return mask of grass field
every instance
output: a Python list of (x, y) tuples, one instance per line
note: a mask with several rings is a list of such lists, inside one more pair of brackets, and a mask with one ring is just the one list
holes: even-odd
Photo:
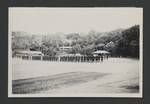
[(63, 62), (59, 62), (37, 61), (32, 61), (13, 59), (12, 78), (13, 79), (12, 84), (12, 92), (15, 94), (20, 94), (33, 93), (31, 94), (40, 93), (56, 94), (71, 93), (80, 93), (84, 94), (95, 93), (138, 93), (139, 91), (139, 61), (134, 59), (118, 58), (111, 58), (107, 60), (104, 60), (104, 62), (96, 63), (81, 63)]

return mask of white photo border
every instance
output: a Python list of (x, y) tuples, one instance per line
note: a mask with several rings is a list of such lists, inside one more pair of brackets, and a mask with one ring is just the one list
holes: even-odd
[[(11, 41), (11, 27), (10, 20), (11, 16), (10, 11), (12, 8), (33, 8), (31, 7), (9, 7), (8, 12), (9, 12), (8, 19), (8, 97), (14, 98), (15, 97), (21, 98), (24, 97), (112, 97), (110, 98), (114, 97), (121, 98), (123, 97), (128, 98), (142, 98), (143, 96), (143, 69), (144, 71), (143, 66), (143, 8), (141, 7), (84, 7), (87, 8), (92, 8), (90, 9), (96, 8), (94, 9), (99, 8), (97, 9), (104, 8), (116, 8), (120, 9), (123, 8), (127, 9), (125, 8), (139, 9), (141, 12), (141, 17), (142, 21), (141, 19), (140, 30), (140, 59), (139, 57), (140, 65), (139, 64), (140, 68), (139, 72), (140, 80), (139, 78), (140, 83), (140, 87), (139, 92), (138, 94), (130, 93), (129, 94), (125, 93), (117, 94), (119, 93), (111, 94), (90, 94), (90, 96), (85, 94), (68, 94), (70, 95), (64, 94), (52, 94), (54, 95), (50, 94), (12, 94), (12, 58)], [(36, 7), (39, 8), (55, 8), (53, 7)], [(71, 7), (63, 7), (64, 8), (73, 8)], [(59, 7), (59, 8), (63, 8), (61, 7)]]

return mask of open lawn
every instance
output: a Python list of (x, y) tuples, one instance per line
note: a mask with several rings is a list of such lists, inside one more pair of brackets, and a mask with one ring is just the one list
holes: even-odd
[(13, 59), (12, 70), (12, 80), (13, 78), (12, 86), (12, 90), (14, 94), (37, 93), (60, 94), (73, 94), (78, 93), (85, 94), (98, 93), (96, 94), (103, 93), (138, 93), (139, 89), (139, 60), (123, 58), (109, 58), (108, 60), (104, 60), (104, 62), (94, 63), (80, 63), (64, 62), (60, 62), (38, 61), (30, 61), (17, 59)]

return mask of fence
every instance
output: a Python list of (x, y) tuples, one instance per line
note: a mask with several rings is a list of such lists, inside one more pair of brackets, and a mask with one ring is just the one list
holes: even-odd
[(25, 60), (37, 60), (48, 61), (52, 61), (67, 62), (104, 62), (102, 61), (109, 58), (109, 56), (96, 56), (98, 57), (90, 56), (60, 56), (58, 57), (54, 56), (56, 57), (46, 56), (20, 56), (22, 57), (17, 57), (22, 59)]

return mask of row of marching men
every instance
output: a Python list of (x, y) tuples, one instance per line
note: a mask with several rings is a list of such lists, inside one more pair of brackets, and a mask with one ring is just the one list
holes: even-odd
[(45, 56), (33, 56), (32, 59), (28, 57), (23, 57), (23, 59), (34, 60), (40, 60), (49, 61), (53, 61), (68, 62), (103, 62), (104, 60), (109, 58), (109, 56), (108, 55), (102, 56), (103, 55), (99, 56), (95, 56), (97, 57), (91, 56), (61, 56), (57, 57)]
[(59, 61), (72, 62), (103, 62), (104, 59), (108, 59), (109, 56), (96, 56), (98, 57), (90, 56), (62, 56), (64, 57), (59, 57)]
[(61, 56), (59, 57), (54, 57), (44, 58), (43, 56), (43, 60), (55, 61), (66, 62), (103, 62), (104, 59), (108, 59), (110, 57), (108, 56), (96, 56), (98, 57), (90, 56)]
[(104, 58), (103, 57), (99, 57), (87, 56), (76, 56), (72, 57), (74, 56), (69, 57), (67, 56), (62, 56), (64, 57), (60, 57), (60, 61), (73, 62), (92, 62), (99, 61), (103, 61)]

